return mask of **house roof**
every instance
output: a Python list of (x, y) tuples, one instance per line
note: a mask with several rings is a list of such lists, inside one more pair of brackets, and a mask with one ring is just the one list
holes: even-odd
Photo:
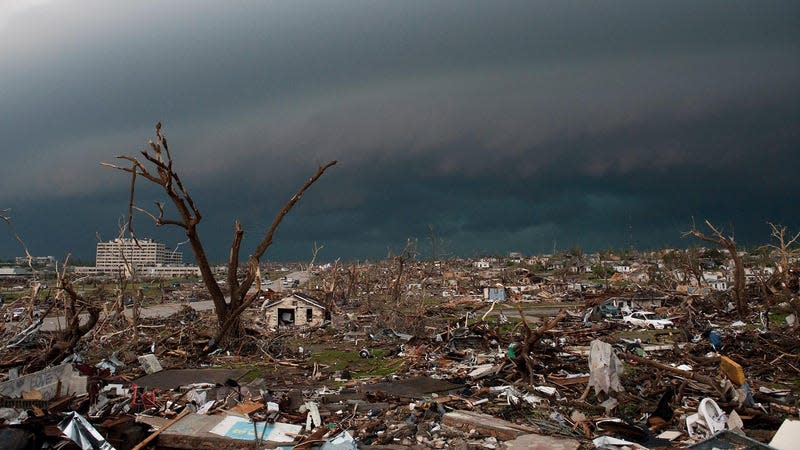
[(299, 300), (316, 307), (322, 309), (326, 309), (322, 304), (318, 303), (318, 301), (304, 294), (295, 292), (291, 295), (271, 302), (263, 306), (264, 309), (271, 307), (289, 298), (295, 297)]

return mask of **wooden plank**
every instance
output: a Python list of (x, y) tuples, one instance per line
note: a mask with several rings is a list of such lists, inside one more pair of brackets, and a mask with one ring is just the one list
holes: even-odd
[(546, 377), (549, 381), (560, 386), (568, 386), (578, 384), (587, 384), (590, 378), (588, 375), (584, 376), (571, 377), (569, 378), (565, 377), (551, 376)]
[(259, 401), (252, 401), (248, 400), (241, 403), (230, 409), (229, 412), (233, 413), (237, 413), (239, 415), (247, 416), (253, 412), (261, 409), (265, 406), (263, 402)]
[(726, 356), (720, 356), (720, 368), (731, 381), (738, 386), (741, 386), (745, 381), (745, 375), (742, 366), (735, 361), (730, 358)]
[(511, 422), (500, 419), (490, 415), (461, 410), (445, 413), (442, 419), (442, 424), (468, 432), (473, 429), (482, 435), (495, 437), (500, 440), (510, 440), (528, 434), (532, 434), (536, 431), (532, 428), (515, 424)]
[(152, 441), (157, 437), (164, 431), (179, 421), (184, 417), (190, 413), (190, 409), (186, 407), (183, 411), (174, 418), (164, 424), (164, 426), (160, 428), (145, 439), (133, 448), (132, 450), (139, 450), (143, 449), (146, 445)]

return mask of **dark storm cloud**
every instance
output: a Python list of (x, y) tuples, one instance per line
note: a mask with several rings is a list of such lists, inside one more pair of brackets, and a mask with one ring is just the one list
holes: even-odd
[[(26, 8), (0, 7), (0, 125), (2, 155), (0, 205), (13, 207), (22, 226), (45, 247), (90, 254), (95, 230), (111, 236), (126, 205), (126, 178), (97, 164), (143, 147), (156, 120), (164, 120), (178, 164), (206, 213), (204, 230), (215, 255), (224, 257), (233, 219), (241, 218), (250, 237), (268, 225), (272, 213), (318, 164), (332, 158), (342, 161), (311, 192), (283, 228), (274, 257), (304, 256), (314, 239), (325, 244), (330, 256), (374, 256), (412, 236), (423, 239), (433, 226), (455, 253), (546, 250), (555, 241), (594, 247), (674, 243), (691, 216), (708, 217), (766, 236), (765, 219), (797, 224), (797, 211), (785, 194), (800, 187), (791, 167), (798, 167), (800, 72), (797, 2), (638, 2), (239, 2), (232, 4), (192, 2), (80, 3), (33, 2)], [(57, 232), (63, 220), (43, 220), (36, 215), (48, 207), (82, 219), (66, 237)], [(15, 252), (13, 243), (0, 242), (4, 254)], [(172, 232), (164, 237), (177, 243), (180, 234)]]

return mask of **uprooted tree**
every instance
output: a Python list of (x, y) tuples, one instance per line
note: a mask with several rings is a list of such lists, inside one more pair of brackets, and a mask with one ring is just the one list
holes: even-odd
[[(127, 167), (106, 163), (102, 164), (131, 174), (128, 231), (135, 238), (133, 227), (133, 212), (137, 211), (145, 214), (154, 220), (156, 226), (168, 225), (180, 227), (184, 230), (206, 287), (213, 301), (218, 327), (213, 338), (205, 348), (205, 352), (212, 351), (230, 338), (241, 336), (243, 331), (240, 320), (241, 315), (256, 297), (246, 295), (254, 283), (260, 284), (260, 260), (273, 241), (276, 230), (282, 221), (304, 194), (324, 173), (327, 169), (336, 164), (335, 160), (319, 166), (317, 170), (284, 205), (276, 214), (270, 226), (264, 233), (258, 244), (247, 260), (246, 274), (240, 282), (237, 276), (239, 265), (240, 249), (244, 233), (240, 222), (235, 220), (229, 259), (227, 265), (227, 285), (230, 290), (230, 302), (226, 301), (225, 295), (215, 277), (198, 231), (198, 225), (202, 219), (202, 214), (173, 166), (174, 162), (159, 121), (155, 128), (156, 140), (149, 142), (150, 150), (141, 151), (144, 161), (136, 157), (124, 156), (116, 157), (131, 164)], [(156, 203), (157, 215), (137, 206), (135, 202), (135, 189), (139, 177), (159, 186), (172, 202), (179, 218), (166, 218), (163, 203)]]

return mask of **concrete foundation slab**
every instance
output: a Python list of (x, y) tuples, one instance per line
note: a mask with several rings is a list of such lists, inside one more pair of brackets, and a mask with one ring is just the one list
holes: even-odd
[(227, 379), (237, 380), (247, 373), (247, 369), (204, 368), (203, 368), (198, 369), (168, 369), (141, 377), (133, 381), (137, 385), (149, 388), (171, 389), (175, 389), (182, 386), (194, 383), (204, 383), (224, 384)]

